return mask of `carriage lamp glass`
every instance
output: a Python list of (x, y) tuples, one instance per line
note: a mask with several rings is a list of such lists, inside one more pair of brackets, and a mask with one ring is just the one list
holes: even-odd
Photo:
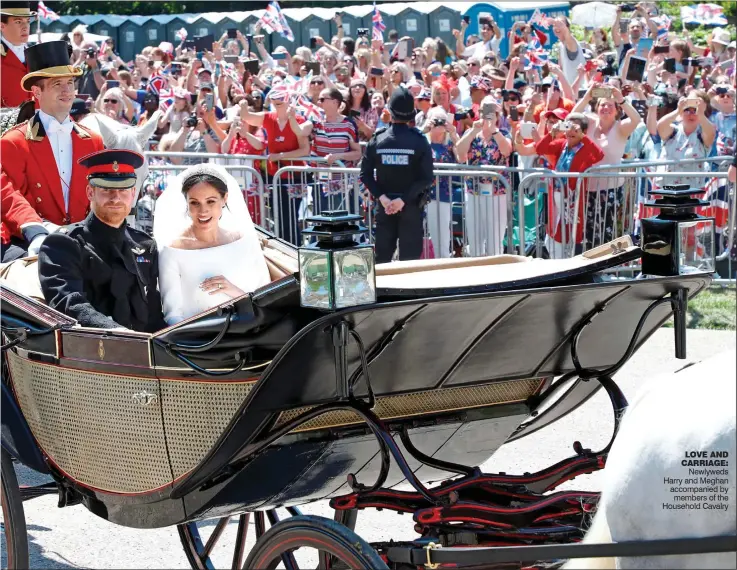
[(314, 225), (301, 233), (317, 238), (315, 242), (299, 249), (300, 287), (300, 300), (302, 306), (326, 310), (335, 310), (355, 306), (376, 303), (376, 294), (374, 249), (372, 245), (358, 243), (355, 239), (369, 231), (359, 223), (363, 220), (360, 215), (353, 215), (343, 210), (326, 212), (321, 215), (308, 218), (307, 222)]
[(643, 275), (670, 276), (700, 273), (713, 273), (715, 269), (715, 219), (696, 214), (696, 208), (710, 205), (707, 201), (700, 200), (697, 196), (703, 193), (701, 189), (693, 189), (686, 185), (672, 185), (648, 194), (660, 196), (646, 205), (660, 210), (659, 215), (642, 220), (641, 248), (642, 252), (642, 271)]

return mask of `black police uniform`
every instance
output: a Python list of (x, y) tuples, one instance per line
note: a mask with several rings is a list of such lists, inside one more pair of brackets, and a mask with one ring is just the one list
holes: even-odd
[[(125, 220), (119, 228), (108, 225), (91, 212), (84, 221), (61, 228), (44, 240), (39, 252), (39, 275), (41, 288), (48, 305), (75, 319), (83, 326), (98, 328), (115, 328), (122, 327), (142, 332), (155, 332), (167, 326), (163, 317), (161, 299), (158, 287), (158, 254), (155, 240), (145, 233), (129, 227)], [(128, 189), (135, 185), (135, 169), (141, 166), (143, 158), (140, 154), (121, 150), (102, 150), (77, 161), (90, 169), (88, 178), (91, 185), (101, 188), (116, 189)]]
[[(421, 258), (423, 241), (423, 210), (426, 193), (433, 181), (433, 162), (431, 149), (428, 141), (420, 132), (404, 123), (393, 123), (388, 127), (377, 131), (369, 142), (361, 164), (361, 180), (377, 202), (383, 194), (391, 199), (402, 198), (405, 207), (399, 212), (388, 216), (379, 203), (376, 218), (376, 263), (390, 262), (399, 240), (399, 260), (412, 260)], [(405, 88), (399, 88), (393, 93), (390, 103), (390, 110), (394, 119), (409, 120), (414, 117), (414, 102), (411, 94)]]

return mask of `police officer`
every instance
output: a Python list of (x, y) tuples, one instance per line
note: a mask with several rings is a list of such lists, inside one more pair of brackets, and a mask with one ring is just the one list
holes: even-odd
[(361, 165), (361, 181), (380, 204), (376, 217), (376, 263), (390, 262), (399, 240), (399, 260), (412, 260), (421, 258), (423, 239), (423, 211), (426, 193), (433, 181), (433, 166), (431, 149), (428, 141), (420, 132), (408, 125), (416, 117), (412, 94), (402, 86), (394, 91), (388, 105), (391, 116), (391, 125), (384, 129), (378, 129), (368, 144)]
[(154, 332), (165, 327), (158, 285), (158, 259), (155, 241), (148, 235), (127, 225), (126, 220), (135, 192), (136, 177), (135, 170), (143, 164), (143, 156), (135, 152), (124, 150), (104, 150), (85, 156), (77, 161), (88, 169), (86, 194), (90, 202), (91, 213), (81, 222), (63, 227), (45, 239), (39, 251), (39, 276), (42, 291), (47, 302), (51, 307), (76, 319), (80, 325), (97, 328), (116, 329), (124, 328), (142, 332)]

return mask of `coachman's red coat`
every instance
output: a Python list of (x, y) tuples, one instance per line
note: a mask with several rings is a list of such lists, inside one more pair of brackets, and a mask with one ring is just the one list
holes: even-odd
[(17, 107), (27, 100), (31, 99), (31, 94), (23, 90), (21, 86), (21, 80), (28, 72), (26, 64), (21, 62), (15, 54), (7, 48), (3, 42), (0, 42), (0, 76), (2, 79), (0, 82), (0, 107)]
[(89, 211), (89, 201), (86, 195), (88, 169), (78, 164), (77, 159), (105, 148), (101, 136), (75, 123), (72, 131), (73, 165), (70, 183), (69, 212), (65, 211), (61, 180), (50, 143), (37, 114), (28, 121), (21, 123), (5, 133), (0, 140), (0, 155), (2, 159), (2, 170), (0, 174), (0, 202), (2, 243), (8, 243), (11, 235), (22, 237), (20, 226), (27, 223), (47, 221), (60, 225), (79, 222), (84, 219)]

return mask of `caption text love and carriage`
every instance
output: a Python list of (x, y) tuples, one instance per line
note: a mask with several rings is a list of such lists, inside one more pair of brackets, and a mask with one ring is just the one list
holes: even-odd
[(671, 500), (662, 504), (662, 509), (675, 510), (704, 510), (727, 511), (730, 498), (729, 479), (730, 460), (728, 451), (686, 451), (681, 462), (682, 471), (678, 477), (664, 477), (663, 483), (668, 489), (671, 496)]

